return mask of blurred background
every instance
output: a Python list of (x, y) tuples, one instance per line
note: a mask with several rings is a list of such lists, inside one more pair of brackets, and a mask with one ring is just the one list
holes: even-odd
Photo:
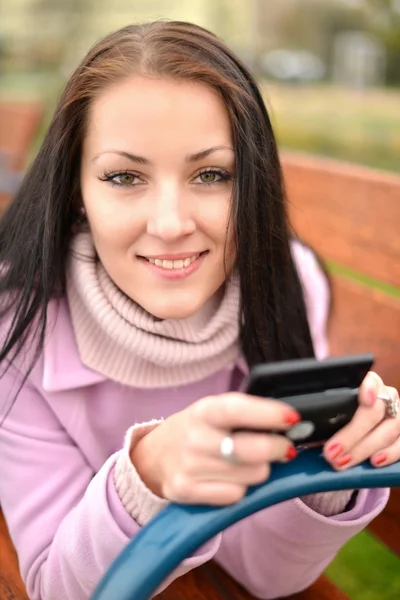
[[(256, 74), (261, 86), (281, 148), (332, 157), (382, 170), (400, 173), (400, 0), (189, 0), (0, 0), (0, 103), (4, 106), (0, 123), (0, 177), (4, 190), (11, 192), (18, 184), (17, 171), (24, 168), (37, 149), (48, 124), (63, 85), (91, 45), (108, 32), (133, 22), (165, 18), (191, 21), (210, 29), (224, 39)], [(328, 569), (328, 573), (353, 600), (394, 600), (399, 597), (400, 580), (398, 559), (382, 546), (368, 533), (362, 533), (351, 541)], [(2, 153), (2, 139), (15, 146), (13, 170), (8, 168), (7, 150)], [(16, 132), (22, 121), (30, 124), (20, 133)], [(20, 100), (24, 102), (25, 108), (16, 108)]]
[(331, 156), (390, 171), (399, 171), (400, 134), (400, 0), (233, 0), (47, 0), (0, 0), (0, 93), (3, 97), (38, 96), (45, 104), (46, 116), (50, 115), (62, 84), (92, 44), (106, 33), (132, 22), (162, 18), (188, 20), (209, 28), (222, 37), (252, 69), (260, 79), (281, 146)]

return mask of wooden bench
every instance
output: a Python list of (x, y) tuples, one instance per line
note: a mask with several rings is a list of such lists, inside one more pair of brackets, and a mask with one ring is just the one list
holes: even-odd
[(44, 115), (44, 107), (42, 102), (33, 100), (28, 102), (12, 101), (0, 101), (0, 212), (6, 206), (15, 190), (17, 183), (16, 175), (22, 171), (25, 166), (28, 156), (30, 150)]
[[(400, 177), (314, 157), (306, 157), (285, 153), (283, 157), (285, 175), (290, 203), (290, 216), (294, 229), (326, 260), (332, 275), (334, 306), (330, 327), (331, 350), (333, 354), (373, 351), (377, 358), (376, 368), (388, 383), (400, 389), (400, 370), (397, 365), (400, 352), (400, 298), (395, 298), (395, 288), (400, 289), (400, 238), (398, 231), (400, 220)], [(251, 596), (213, 561), (180, 578), (159, 596), (160, 600), (253, 600)], [(0, 513), (0, 597), (9, 600), (27, 600), (19, 575), (17, 559)], [(394, 489), (388, 506), (368, 529), (394, 552), (400, 556), (400, 489)], [(306, 591), (292, 596), (290, 600), (346, 600), (347, 596), (323, 575)], [(388, 285), (385, 291), (377, 288), (375, 279)], [(361, 283), (359, 274), (368, 279)]]
[[(329, 334), (332, 354), (354, 353), (372, 351), (376, 357), (375, 368), (387, 384), (400, 389), (400, 371), (399, 367), (400, 343), (400, 177), (360, 167), (320, 158), (285, 154), (284, 165), (291, 221), (294, 228), (326, 261), (332, 275), (334, 305)], [(371, 532), (400, 557), (400, 488), (392, 490), (389, 503), (383, 514), (376, 518), (369, 528)]]

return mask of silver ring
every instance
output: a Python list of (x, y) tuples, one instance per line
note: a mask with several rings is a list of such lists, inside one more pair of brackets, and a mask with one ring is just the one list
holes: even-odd
[(390, 395), (378, 394), (377, 397), (385, 402), (385, 408), (386, 406), (385, 414), (385, 418), (395, 418), (399, 415), (400, 407), (399, 399), (391, 397)]
[(234, 449), (234, 439), (230, 436), (225, 436), (221, 442), (220, 449), (220, 453), (223, 458), (228, 462), (232, 464), (236, 463), (236, 459)]

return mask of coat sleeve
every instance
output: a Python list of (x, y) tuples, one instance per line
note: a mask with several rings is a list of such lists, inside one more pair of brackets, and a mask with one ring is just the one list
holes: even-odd
[(237, 523), (223, 533), (221, 545), (215, 557), (216, 561), (234, 578), (256, 597), (266, 600), (281, 598), (302, 591), (311, 585), (323, 572), (343, 545), (361, 530), (382, 511), (388, 501), (389, 491), (385, 489), (359, 491), (355, 506), (350, 511), (331, 517), (326, 517), (314, 511), (297, 498), (260, 511)]
[[(61, 425), (48, 404), (29, 380), (24, 385), (10, 412), (0, 428), (0, 504), (17, 551), (21, 573), (31, 600), (87, 600), (111, 563), (140, 528), (123, 507), (115, 489), (113, 474), (115, 464), (120, 452), (111, 456), (96, 474), (80, 450)], [(220, 542), (219, 535), (182, 563), (161, 588), (165, 588), (172, 580), (208, 560), (215, 554)], [(0, 380), (0, 407), (7, 405), (3, 401), (18, 388), (20, 374), (11, 366)], [(79, 417), (71, 413), (71, 420)]]

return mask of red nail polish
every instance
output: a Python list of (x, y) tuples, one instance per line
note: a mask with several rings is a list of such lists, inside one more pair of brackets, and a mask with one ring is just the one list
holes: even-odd
[(342, 467), (343, 466), (347, 465), (351, 460), (352, 458), (350, 454), (346, 454), (337, 460), (337, 464)]
[(285, 412), (283, 419), (286, 424), (293, 425), (301, 421), (301, 417), (297, 412), (292, 410), (289, 410)]
[(343, 448), (342, 444), (338, 443), (333, 444), (327, 448), (327, 453), (330, 459), (334, 460), (342, 453), (344, 448)]
[(294, 448), (296, 447), (290, 446), (285, 456), (287, 460), (293, 460), (297, 455), (297, 450)]
[(387, 455), (385, 454), (379, 454), (377, 455), (376, 455), (373, 461), (375, 465), (380, 465), (386, 461), (387, 459)]

